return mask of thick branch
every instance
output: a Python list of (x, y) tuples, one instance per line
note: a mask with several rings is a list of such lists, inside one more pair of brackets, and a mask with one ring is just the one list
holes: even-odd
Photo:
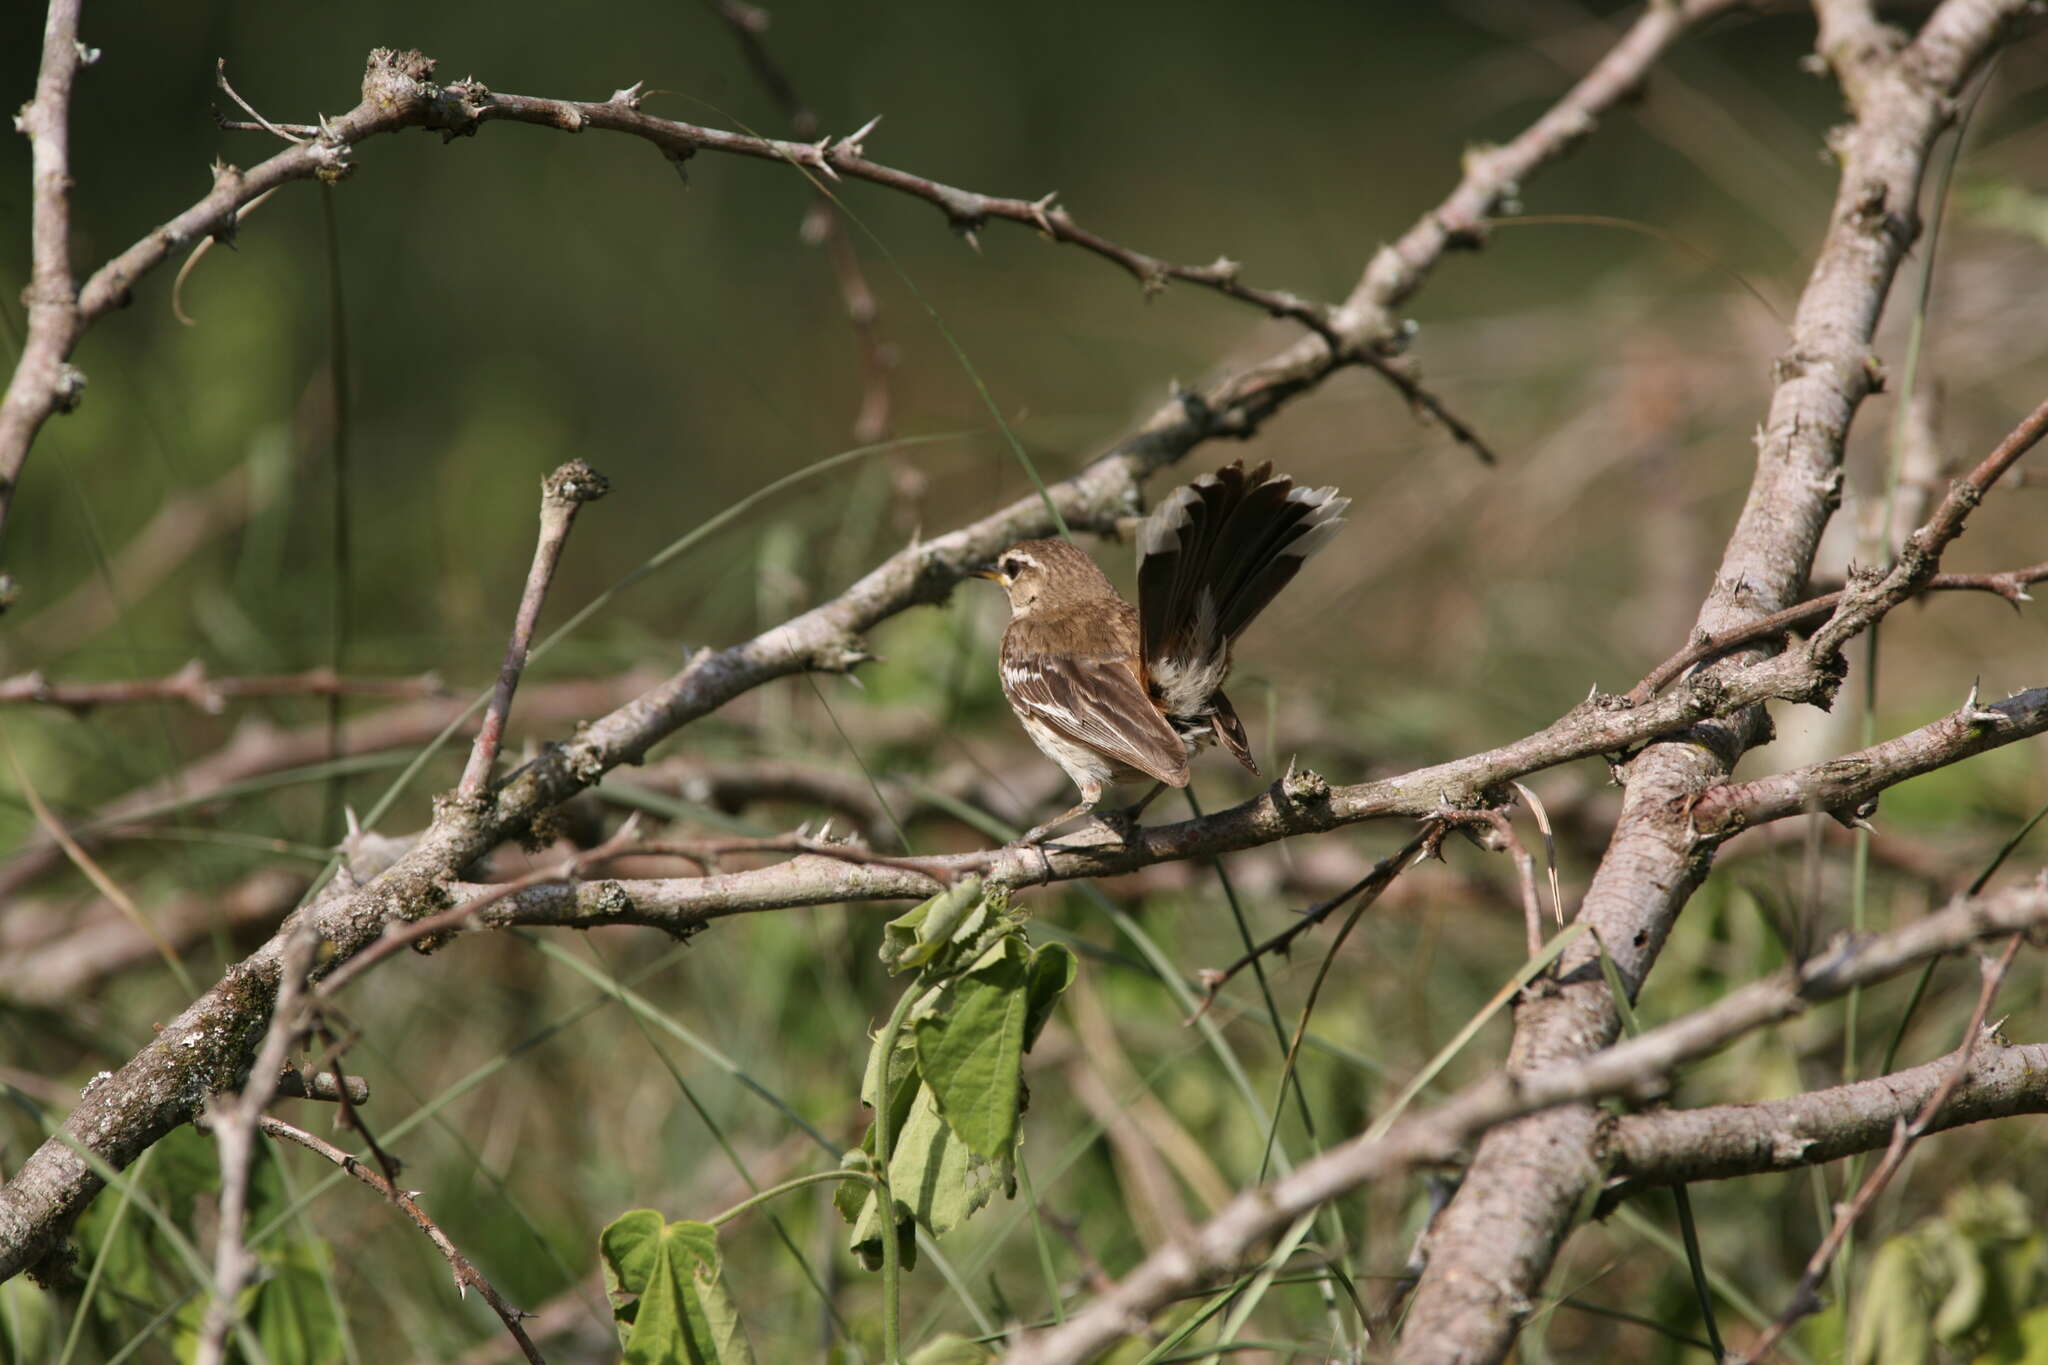
[[(33, 434), (54, 413), (75, 407), (81, 395), (84, 377), (65, 363), (83, 327), (70, 259), (70, 189), (68, 118), (74, 80), (88, 53), (77, 39), (81, 0), (51, 0), (47, 13), (35, 96), (19, 113), (17, 127), (32, 143), (31, 276), (25, 295), (28, 333), (12, 379), (0, 403), (0, 525), (11, 502)], [(0, 575), (0, 611), (13, 599), (12, 584)]]
[(1921, 728), (1869, 748), (1792, 771), (1711, 789), (1692, 807), (1693, 826), (1703, 838), (1720, 839), (1750, 825), (1815, 811), (1826, 811), (1852, 819), (1866, 816), (1881, 790), (2000, 745), (2048, 731), (2048, 688), (2036, 688), (1996, 703), (1979, 704), (1974, 695), (1961, 709)]
[[(1858, 115), (1831, 143), (1842, 169), (1831, 221), (1792, 324), (1747, 500), (1696, 622), (1695, 635), (1720, 639), (1802, 599), (1821, 531), (1839, 500), (1841, 453), (1854, 412), (1876, 382), (1878, 368), (1868, 348), (1897, 268), (1919, 231), (1918, 194), (1933, 142), (1954, 116), (1953, 96), (1989, 53), (2022, 0), (1945, 0), (1911, 46), (1840, 44), (1829, 50)], [(1710, 863), (1711, 846), (1694, 839), (1683, 814), (1707, 789), (1726, 781), (1737, 758), (1766, 733), (1761, 710), (1695, 727), (1681, 742), (1655, 744), (1627, 766), (1623, 814), (1582, 904), (1580, 918), (1597, 932), (1569, 948), (1560, 965), (1569, 984), (1557, 994), (1519, 1004), (1509, 1068), (1518, 1073), (1586, 1056), (1611, 1042), (1620, 1028), (1616, 1006), (1593, 962), (1599, 943), (1610, 953), (1626, 991), (1637, 991)], [(1507, 1125), (1486, 1136), (1457, 1194), (1427, 1235), (1428, 1262), (1408, 1307), (1397, 1358), (1415, 1365), (1462, 1365), (1501, 1358), (1540, 1290), (1587, 1185), (1594, 1180), (1599, 1114), (1582, 1104)], [(1823, 628), (1801, 653), (1838, 674), (1840, 636)], [(1876, 605), (1869, 593), (1853, 588), (1842, 609), (1860, 615)]]
[[(1795, 1169), (1887, 1147), (1897, 1126), (1918, 1114), (1954, 1070), (1953, 1053), (1909, 1070), (1773, 1101), (1648, 1112), (1615, 1117), (1602, 1140), (1616, 1182), (1602, 1197), (1605, 1205), (1644, 1186), (1741, 1177)], [(1939, 1130), (2020, 1114), (2048, 1112), (2048, 1042), (2004, 1047), (1988, 1040), (1977, 1048), (1967, 1075), (1932, 1125)]]
[(1675, 1070), (1762, 1026), (1796, 1016), (1811, 1006), (1981, 939), (2048, 924), (2048, 883), (1965, 900), (1902, 929), (1858, 942), (1843, 941), (1807, 964), (1738, 990), (1714, 1005), (1586, 1057), (1514, 1074), (1500, 1071), (1460, 1091), (1436, 1108), (1394, 1124), (1382, 1138), (1355, 1138), (1312, 1159), (1281, 1180), (1244, 1192), (1190, 1238), (1161, 1249), (1061, 1326), (1027, 1341), (1008, 1354), (1010, 1365), (1047, 1365), (1091, 1359), (1177, 1296), (1194, 1291), (1243, 1263), (1259, 1245), (1300, 1216), (1366, 1182), (1393, 1177), (1419, 1165), (1453, 1162), (1474, 1138), (1519, 1116), (1617, 1094), (1649, 1097), (1664, 1089)]

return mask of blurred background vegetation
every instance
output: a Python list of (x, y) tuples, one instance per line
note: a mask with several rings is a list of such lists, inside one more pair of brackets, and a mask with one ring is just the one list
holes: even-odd
[[(495, 124), (454, 146), (420, 134), (372, 140), (338, 189), (290, 185), (193, 270), (175, 320), (167, 268), (86, 337), (84, 408), (45, 429), (0, 549), (26, 593), (0, 630), (0, 669), (67, 680), (162, 676), (196, 657), (220, 676), (338, 664), (349, 675), (438, 674), (462, 696), (492, 678), (529, 556), (539, 476), (580, 455), (619, 490), (582, 517), (543, 626), (555, 624), (739, 498), (854, 445), (862, 362), (825, 254), (798, 237), (813, 191), (787, 167), (699, 155), (689, 180), (633, 139)], [(1839, 94), (1801, 68), (1812, 24), (1793, 14), (1734, 19), (1679, 47), (1637, 104), (1533, 184), (1482, 255), (1449, 258), (1412, 306), (1425, 380), (1503, 454), (1484, 469), (1365, 372), (1340, 375), (1272, 420), (1248, 450), (1203, 448), (1173, 479), (1243, 454), (1354, 496), (1353, 525), (1248, 639), (1235, 692), (1270, 770), (1298, 760), (1347, 782), (1511, 740), (1599, 687), (1621, 691), (1683, 642), (1746, 488), (1777, 351), (1834, 193), (1823, 143)], [(1513, 136), (1605, 48), (1619, 10), (1570, 4), (970, 5), (778, 5), (766, 41), (829, 133), (885, 115), (868, 155), (968, 189), (1059, 201), (1100, 233), (1174, 261), (1241, 260), (1247, 282), (1328, 298), (1454, 183), (1465, 147)], [(840, 1144), (858, 1137), (857, 1067), (894, 994), (873, 954), (883, 914), (858, 906), (730, 921), (682, 950), (643, 933), (480, 939), (381, 971), (350, 998), (372, 1121), (453, 1237), (515, 1302), (550, 1309), (560, 1359), (603, 1358), (607, 1333), (591, 1279), (596, 1229), (629, 1206), (703, 1218), (764, 1182), (832, 1164), (760, 1092), (769, 1091)], [(528, 685), (660, 674), (833, 594), (887, 551), (1027, 492), (991, 403), (1049, 479), (1080, 468), (1169, 392), (1283, 345), (1292, 329), (1188, 287), (1149, 299), (1113, 266), (998, 223), (970, 250), (927, 204), (836, 185), (879, 307), (897, 436), (944, 438), (858, 458), (776, 494), (610, 601), (532, 669)], [(1123, 1268), (1258, 1171), (1282, 1048), (1248, 980), (1207, 1032), (1184, 1027), (1186, 977), (1236, 956), (1241, 936), (1216, 869), (1191, 867), (1033, 898), (1042, 933), (1082, 947), (1085, 976), (1033, 1058), (1029, 1155), (1045, 1222), (1000, 1202), (915, 1272), (907, 1328), (969, 1331), (1050, 1312), (1039, 1238), (1063, 1286)], [(87, 270), (205, 192), (213, 159), (253, 164), (271, 140), (215, 128), (214, 60), (266, 116), (300, 122), (350, 107), (369, 47), (414, 47), (497, 90), (591, 100), (645, 80), (650, 113), (780, 135), (787, 123), (711, 9), (684, 3), (314, 6), (91, 3), (83, 32), (105, 55), (82, 79), (73, 117), (75, 258)], [(1893, 387), (1863, 407), (1848, 457), (1852, 495), (1821, 572), (1876, 558), (1886, 469), (1898, 444), (1961, 465), (2039, 401), (2048, 366), (2048, 46), (2038, 37), (2008, 55), (1973, 110), (1940, 231), (1910, 258), (1878, 345)], [(664, 746), (656, 759), (786, 761), (875, 780), (921, 851), (985, 839), (948, 808), (1021, 824), (1068, 798), (1002, 708), (992, 669), (999, 594), (974, 588), (885, 625), (862, 676), (779, 682)], [(280, 864), (303, 879), (337, 836), (334, 766), (307, 758), (199, 804), (191, 767), (228, 744), (323, 726), (324, 703), (296, 698), (203, 715), (176, 703), (0, 717), (29, 781), (70, 822), (159, 783), (156, 811), (100, 847), (105, 867), (144, 907), (215, 903)], [(1404, 880), (1344, 947), (1301, 1069), (1316, 1131), (1282, 1105), (1281, 1146), (1295, 1157), (1358, 1128), (1510, 975), (1524, 955), (1508, 868), (1464, 846)], [(316, 1285), (320, 1338), (354, 1361), (501, 1354), (487, 1314), (457, 1300), (426, 1241), (374, 1198), (293, 1152), (270, 1167), (276, 1269)], [(1970, 595), (1899, 612), (1830, 719), (1788, 714), (1747, 773), (1819, 758), (2043, 678), (2048, 614)], [(1849, 921), (1855, 850), (1837, 831), (1790, 829), (1732, 843), (1643, 996), (1646, 1023), (1693, 1008)], [(1701, 1328), (1666, 1196), (1655, 1195), (1574, 1240), (1520, 1349), (1527, 1359), (1696, 1358)], [(1857, 913), (1879, 926), (1963, 885), (2048, 796), (2043, 748), (2029, 743), (1919, 781), (1887, 797)], [(120, 1064), (190, 997), (155, 960), (55, 997), (12, 983), (0, 1027), (10, 1097), (0, 1163), (12, 1167), (96, 1070)], [(766, 1360), (874, 1338), (875, 1298), (823, 1200), (800, 1195), (726, 1233), (732, 1281)], [(1694, 1190), (1723, 1324), (1782, 1306), (1843, 1176), (1838, 1170)], [(1685, 1078), (1680, 1103), (1773, 1096), (1873, 1071), (1899, 1029), (1909, 982), (1747, 1041)], [(83, 1314), (72, 1359), (170, 1357), (169, 1315), (196, 1290), (156, 1224), (103, 1198), (82, 1236), (122, 1251)], [(1939, 1216), (1956, 1188), (2007, 1178), (2042, 1212), (2038, 1125), (1947, 1135), (1878, 1208), (1867, 1244)], [(1263, 937), (1411, 833), (1368, 826), (1229, 864), (1250, 933)], [(1414, 1184), (1347, 1200), (1343, 1258), (1368, 1303), (1385, 1303), (1428, 1203)], [(2042, 559), (2040, 473), (1990, 499), (1946, 567), (1994, 571)], [(1603, 769), (1547, 774), (1566, 901), (1584, 889), (1614, 807)], [(14, 876), (0, 946), (22, 954), (107, 909), (71, 870)], [(801, 803), (714, 806), (658, 766), (606, 785), (685, 824), (773, 832), (824, 812)], [(27, 144), (0, 142), (0, 312), (11, 357), (27, 256)], [(138, 1184), (204, 1238), (210, 1146), (189, 1132), (166, 1144)], [(10, 1284), (0, 1295), (5, 1359), (57, 1359), (77, 1304)], [(1976, 974), (1949, 964), (1898, 1044), (1902, 1065), (1953, 1046)], [(1313, 1350), (1326, 1324), (1308, 1256), (1246, 1331)], [(32, 91), (40, 15), (25, 3), (0, 16), (0, 85), (16, 103)], [(412, 733), (339, 777), (350, 807), (376, 808), (426, 738)], [(461, 766), (457, 745), (430, 756), (377, 825), (412, 830)], [(618, 700), (600, 692), (551, 714), (516, 706), (514, 733), (543, 741)], [(249, 940), (220, 916), (183, 954), (204, 981)], [(1326, 939), (1270, 972), (1289, 1029)], [(1450, 1086), (1495, 1064), (1507, 1034), (1498, 1020), (1436, 1082)], [(2024, 958), (2003, 999), (2027, 1035), (2047, 980)], [(36, 818), (6, 776), (0, 847), (35, 848)], [(1214, 762), (1195, 788), (1214, 807), (1256, 786)], [(1801, 1349), (1825, 1360), (1845, 1330), (1839, 1306), (1807, 1327)], [(1917, 314), (1920, 439), (1898, 404)], [(1131, 1167), (1148, 1143), (1169, 1154), (1163, 1196)], [(342, 462), (332, 393), (338, 354), (349, 378)]]

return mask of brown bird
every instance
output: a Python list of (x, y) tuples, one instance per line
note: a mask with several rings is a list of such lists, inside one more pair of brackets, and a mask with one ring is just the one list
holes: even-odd
[(1218, 741), (1252, 773), (1259, 773), (1242, 725), (1223, 690), (1236, 638), (1334, 533), (1349, 502), (1332, 487), (1304, 489), (1266, 464), (1247, 474), (1238, 462), (1176, 490), (1145, 519), (1138, 537), (1139, 605), (1126, 603), (1085, 551), (1062, 539), (1020, 541), (979, 574), (1006, 587), (1013, 614), (1000, 648), (1000, 680), (1004, 694), (1033, 742), (1074, 780), (1083, 799), (1071, 809), (1031, 831), (1019, 842), (1037, 844), (1052, 830), (1095, 809), (1111, 783), (1149, 777), (1157, 785), (1119, 818), (1130, 823), (1165, 786), (1185, 787), (1195, 751)]

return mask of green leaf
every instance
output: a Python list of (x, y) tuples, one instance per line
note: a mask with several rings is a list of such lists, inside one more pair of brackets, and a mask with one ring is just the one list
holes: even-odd
[(638, 1301), (634, 1322), (624, 1341), (623, 1365), (675, 1365), (679, 1362), (712, 1359), (709, 1340), (700, 1340), (693, 1329), (692, 1303), (695, 1287), (688, 1255), (678, 1255), (666, 1236), (657, 1239), (653, 1264)]
[(1078, 958), (1065, 944), (1044, 945), (1032, 954), (1029, 965), (1028, 1010), (1024, 1044), (1026, 1052), (1033, 1046), (1059, 999), (1078, 976)]
[(600, 1233), (600, 1251), (609, 1293), (638, 1295), (644, 1292), (654, 1270), (664, 1223), (659, 1211), (639, 1208), (622, 1214)]
[(638, 1295), (636, 1302), (617, 1308), (626, 1365), (668, 1365), (672, 1362), (690, 1362), (694, 1365), (751, 1365), (754, 1358), (734, 1301), (724, 1281), (715, 1228), (688, 1219), (664, 1226), (658, 1212), (637, 1209), (612, 1222), (600, 1236), (600, 1250), (610, 1291)]
[[(937, 1237), (945, 1234), (988, 1203), (999, 1186), (1007, 1191), (1013, 1182), (1013, 1163), (990, 1164), (971, 1151), (942, 1119), (929, 1086), (918, 1085), (908, 1113), (892, 1146), (889, 1180), (897, 1207), (895, 1222), (906, 1268), (912, 1264), (915, 1246), (911, 1228), (912, 1219)], [(864, 1194), (848, 1245), (871, 1271), (882, 1264), (882, 1222), (879, 1201), (871, 1188), (859, 1185)]]
[(672, 1261), (685, 1260), (690, 1267), (694, 1291), (690, 1304), (692, 1341), (705, 1343), (708, 1352), (690, 1358), (727, 1365), (752, 1365), (754, 1358), (738, 1309), (724, 1280), (716, 1229), (700, 1221), (680, 1220), (667, 1229), (664, 1240)]
[(939, 1012), (916, 1021), (913, 1028), (920, 1068), (948, 1125), (967, 1147), (990, 1162), (1008, 1157), (1016, 1136), (1025, 1032), (1030, 1003), (1030, 971), (1025, 949), (1013, 937), (992, 950), (987, 960), (949, 986)]
[(971, 913), (985, 907), (980, 878), (972, 874), (886, 925), (880, 955), (893, 974), (928, 964), (965, 932), (970, 939), (980, 926), (980, 918)]

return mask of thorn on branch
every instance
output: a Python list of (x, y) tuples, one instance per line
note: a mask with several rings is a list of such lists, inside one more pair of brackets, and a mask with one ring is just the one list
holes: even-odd
[(878, 114), (871, 118), (852, 134), (839, 140), (838, 149), (843, 155), (858, 157), (864, 156), (864, 139), (872, 133), (882, 120), (883, 116)]

